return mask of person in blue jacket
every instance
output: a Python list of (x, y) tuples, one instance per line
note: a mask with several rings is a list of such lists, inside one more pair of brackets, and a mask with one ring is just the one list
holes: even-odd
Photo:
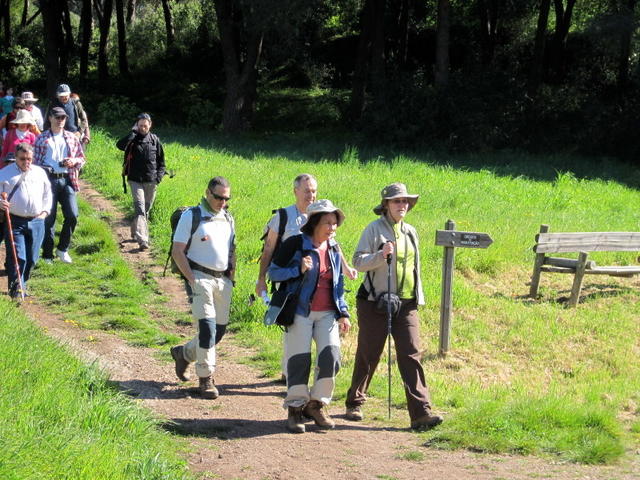
[[(282, 282), (280, 289), (287, 293), (296, 291), (300, 285), (298, 300), (293, 324), (286, 329), (285, 342), (287, 373), (287, 394), (283, 405), (288, 411), (287, 429), (293, 433), (305, 433), (304, 416), (313, 419), (319, 428), (331, 429), (336, 425), (324, 409), (330, 403), (335, 385), (335, 377), (340, 367), (340, 333), (347, 333), (350, 328), (348, 308), (344, 298), (344, 279), (342, 271), (340, 252), (334, 239), (336, 229), (344, 222), (344, 213), (328, 200), (318, 200), (307, 207), (307, 221), (301, 228), (301, 234), (290, 237), (283, 243), (269, 267), (268, 274), (272, 282)], [(313, 385), (310, 389), (308, 385), (311, 368), (311, 340), (316, 342), (316, 359)]]

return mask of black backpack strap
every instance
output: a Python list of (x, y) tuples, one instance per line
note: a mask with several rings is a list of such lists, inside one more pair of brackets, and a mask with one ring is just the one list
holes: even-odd
[(192, 224), (190, 236), (187, 242), (185, 250), (185, 254), (189, 250), (192, 240), (193, 236), (195, 233), (202, 219), (201, 211), (198, 205), (190, 208), (192, 215)]
[(283, 236), (285, 232), (288, 219), (287, 213), (285, 208), (279, 208), (277, 211), (279, 216), (279, 220), (278, 233), (275, 247), (273, 248), (275, 253), (281, 245)]

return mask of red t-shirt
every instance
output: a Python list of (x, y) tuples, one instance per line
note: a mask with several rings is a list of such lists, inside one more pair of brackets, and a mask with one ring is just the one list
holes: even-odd
[(319, 275), (315, 292), (311, 304), (311, 311), (328, 311), (335, 310), (335, 303), (333, 300), (333, 276), (332, 269), (329, 257), (328, 246), (328, 242), (324, 242), (321, 246), (316, 248), (320, 259)]

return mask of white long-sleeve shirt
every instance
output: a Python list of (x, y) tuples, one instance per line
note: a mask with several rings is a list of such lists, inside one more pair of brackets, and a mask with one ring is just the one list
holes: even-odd
[(23, 217), (34, 217), (39, 215), (43, 212), (49, 213), (52, 205), (52, 198), (50, 182), (46, 173), (42, 168), (32, 164), (26, 172), (21, 171), (15, 163), (0, 170), (0, 192), (6, 192), (8, 196), (22, 176), (23, 180), (10, 200), (10, 214), (17, 215)]

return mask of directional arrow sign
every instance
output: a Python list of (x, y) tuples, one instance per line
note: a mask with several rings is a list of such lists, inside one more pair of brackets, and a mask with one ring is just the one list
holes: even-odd
[(453, 230), (436, 230), (436, 239), (435, 243), (437, 246), (452, 247), (475, 248), (488, 248), (493, 242), (492, 238), (486, 233), (457, 231)]

